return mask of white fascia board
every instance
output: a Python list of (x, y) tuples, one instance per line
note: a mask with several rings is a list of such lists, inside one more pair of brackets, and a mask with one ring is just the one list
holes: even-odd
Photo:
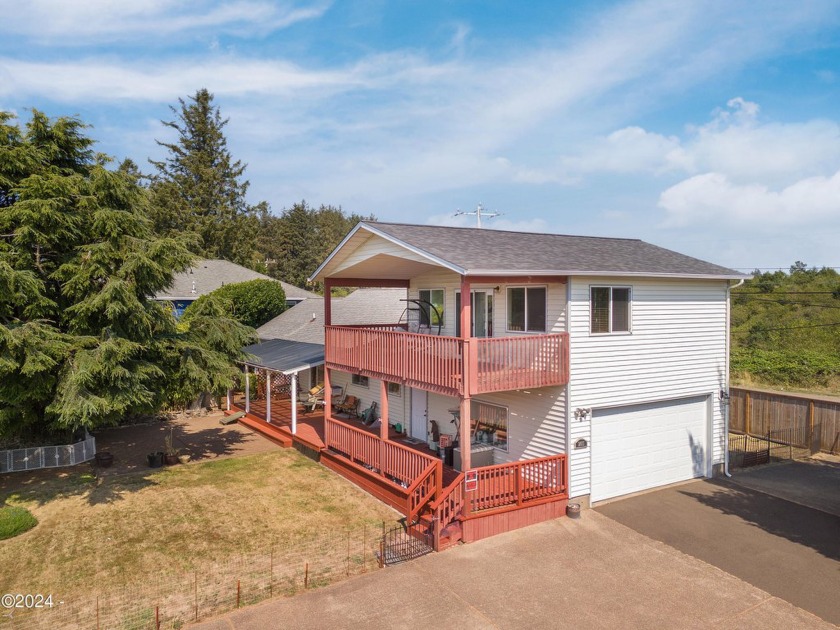
[(464, 275), (466, 270), (448, 261), (442, 259), (429, 253), (422, 249), (409, 244), (386, 233), (364, 222), (360, 222), (334, 250), (328, 257), (308, 279), (309, 282), (315, 280), (332, 258), (357, 231), (363, 227), (368, 231), (390, 242), (416, 254), (428, 260), (434, 264), (448, 269), (460, 275)]
[(587, 277), (637, 277), (681, 279), (728, 280), (745, 279), (752, 278), (752, 274), (731, 274), (727, 275), (705, 274), (664, 273), (642, 272), (608, 271), (552, 270), (526, 270), (472, 269), (466, 271), (463, 275), (486, 276), (494, 275), (525, 276), (564, 276)]

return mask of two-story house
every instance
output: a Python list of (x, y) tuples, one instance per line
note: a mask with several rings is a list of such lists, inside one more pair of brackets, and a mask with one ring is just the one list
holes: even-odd
[[(327, 399), (323, 462), (340, 471), (382, 497), (364, 478), (369, 475), (406, 491), (405, 513), (411, 518), (426, 516), (444, 539), (452, 530), (468, 541), (562, 514), (569, 499), (585, 504), (713, 473), (725, 462), (725, 402), (728, 385), (729, 286), (743, 274), (637, 240), (524, 233), (482, 229), (359, 222), (310, 278), (325, 283), (325, 378), (328, 398), (333, 385), (369, 392), (368, 399), (379, 401), (383, 422), (378, 436), (364, 435), (335, 416)], [(340, 286), (404, 288), (409, 314), (395, 325), (333, 325), (329, 289)], [(446, 476), (427, 459), (416, 460), (405, 446), (427, 442), (431, 433), (442, 444), (457, 442), (450, 461), (456, 477)], [(408, 435), (396, 441), (386, 428), (398, 420)]]

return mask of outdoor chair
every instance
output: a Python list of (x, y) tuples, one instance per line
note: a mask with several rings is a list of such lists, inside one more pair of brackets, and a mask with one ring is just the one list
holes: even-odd
[(306, 400), (302, 401), (302, 404), (305, 412), (312, 412), (319, 404), (324, 406), (324, 392), (325, 388), (322, 382), (320, 383), (309, 390)]
[(358, 417), (358, 410), (360, 403), (359, 398), (353, 395), (346, 395), (343, 400), (334, 407), (335, 411), (347, 414), (353, 417)]
[(377, 404), (374, 400), (370, 406), (361, 413), (360, 417), (364, 424), (369, 426), (373, 424), (377, 419), (376, 408)]

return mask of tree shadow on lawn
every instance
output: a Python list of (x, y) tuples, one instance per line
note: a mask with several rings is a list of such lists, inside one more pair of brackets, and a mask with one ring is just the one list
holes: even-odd
[(705, 480), (705, 485), (716, 487), (709, 492), (694, 492), (683, 490), (680, 493), (725, 514), (735, 516), (771, 534), (785, 538), (795, 543), (809, 547), (829, 559), (840, 560), (840, 517), (740, 486), (723, 479)]
[(93, 505), (112, 503), (120, 500), (125, 493), (138, 491), (160, 483), (155, 477), (161, 471), (179, 466), (150, 468), (147, 455), (164, 449), (164, 438), (172, 432), (174, 445), (181, 453), (190, 455), (190, 462), (210, 461), (239, 454), (248, 455), (248, 444), (262, 439), (243, 428), (214, 426), (198, 429), (183, 422), (169, 421), (161, 423), (114, 428), (100, 431), (97, 435), (97, 450), (111, 452), (114, 456), (113, 466), (106, 468), (95, 466), (92, 462), (70, 467), (37, 470), (26, 473), (11, 473), (0, 476), (0, 503), (9, 498), (43, 505), (59, 497), (84, 496), (88, 504)]

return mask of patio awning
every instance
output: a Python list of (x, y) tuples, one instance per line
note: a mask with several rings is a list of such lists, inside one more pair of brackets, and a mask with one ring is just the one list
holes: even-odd
[(323, 364), (325, 360), (324, 346), (320, 344), (275, 339), (265, 341), (243, 348), (243, 352), (250, 356), (242, 362), (249, 366), (267, 369), (285, 374), (292, 374), (308, 368)]

